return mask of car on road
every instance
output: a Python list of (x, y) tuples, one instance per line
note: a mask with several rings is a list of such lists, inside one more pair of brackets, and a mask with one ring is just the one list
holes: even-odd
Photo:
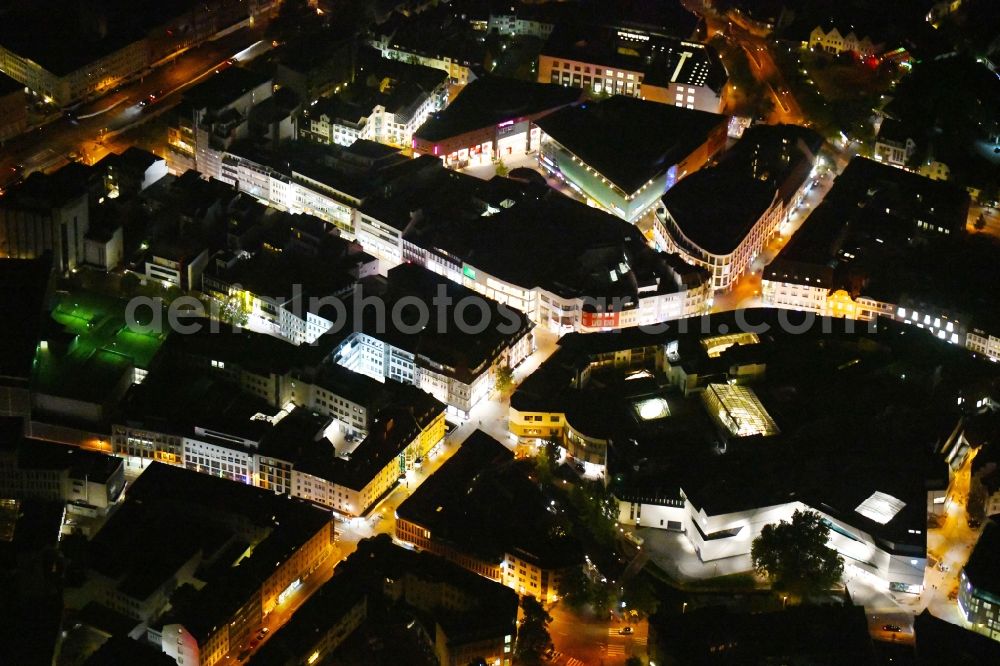
[(163, 97), (166, 92), (164, 89), (159, 89), (151, 93), (145, 98), (144, 103), (140, 101), (140, 106), (147, 106), (156, 103), (159, 99)]
[(894, 633), (898, 633), (902, 631), (902, 629), (899, 625), (891, 624), (886, 624), (881, 627), (885, 631)]
[(618, 634), (621, 635), (630, 635), (634, 633), (634, 628), (630, 626), (626, 626), (619, 629)]
[(251, 654), (251, 650), (245, 649), (237, 655), (237, 661), (242, 662), (246, 660), (249, 656)]

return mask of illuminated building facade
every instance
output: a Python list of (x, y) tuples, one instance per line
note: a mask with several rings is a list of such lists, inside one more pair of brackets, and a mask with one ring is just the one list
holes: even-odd
[(678, 256), (654, 251), (634, 227), (608, 214), (548, 190), (499, 177), (485, 182), (463, 174), (444, 172), (429, 179), (409, 195), (376, 200), (361, 208), (357, 217), (358, 242), (380, 259), (381, 268), (390, 268), (403, 262), (418, 264), (485, 297), (524, 313), (534, 323), (556, 333), (605, 330), (650, 324), (701, 314), (711, 306), (712, 288), (705, 269), (688, 264)]
[[(416, 264), (402, 264), (388, 272), (388, 291), (383, 296), (387, 311), (395, 311), (395, 304), (403, 298), (416, 298), (427, 304), (427, 311), (434, 313), (420, 330), (415, 330), (412, 325), (395, 317), (376, 317), (368, 307), (362, 314), (365, 318), (334, 350), (333, 357), (341, 366), (380, 381), (393, 380), (415, 386), (448, 405), (449, 414), (460, 419), (468, 418), (469, 411), (493, 390), (497, 372), (504, 367), (515, 367), (531, 354), (534, 348), (530, 321), (522, 314), (491, 300), (481, 299), (483, 309), (476, 308), (480, 313), (487, 312), (485, 329), (462, 324), (454, 304), (475, 295), (472, 291), (454, 283)], [(439, 287), (452, 300), (441, 310), (429, 304), (437, 302)]]
[(10, 499), (33, 499), (69, 503), (69, 510), (104, 514), (118, 502), (125, 485), (124, 470), (121, 458), (61, 444), (22, 437), (22, 419), (5, 417), (0, 420), (4, 444), (0, 448), (0, 494)]
[[(981, 271), (992, 265), (992, 252), (965, 233), (970, 197), (961, 188), (870, 160), (855, 158), (838, 178), (822, 204), (813, 211), (780, 254), (764, 269), (761, 294), (766, 305), (866, 321), (877, 318), (897, 321), (924, 330), (942, 341), (959, 345), (992, 360), (1000, 360), (1000, 339), (990, 331), (996, 326), (989, 307), (982, 306), (982, 295), (969, 295), (967, 285), (947, 289), (948, 256), (961, 257), (966, 264), (982, 266)], [(903, 257), (909, 257), (917, 273), (903, 272)], [(931, 286), (915, 291), (907, 286), (919, 280)], [(861, 260), (866, 267), (863, 277), (852, 273)]]
[(435, 112), (444, 107), (447, 101), (447, 76), (439, 70), (381, 58), (366, 66), (358, 79), (333, 97), (323, 98), (307, 109), (300, 121), (300, 137), (322, 143), (348, 146), (360, 138), (403, 148), (411, 147), (414, 132)]
[(869, 36), (858, 36), (853, 30), (849, 30), (844, 34), (835, 26), (816, 26), (810, 33), (807, 46), (812, 49), (819, 49), (828, 53), (837, 54), (848, 52), (856, 53), (863, 58), (875, 56), (881, 51), (882, 45), (873, 43)]
[(478, 79), (464, 88), (446, 108), (433, 114), (413, 133), (412, 148), (415, 155), (432, 155), (439, 158), (449, 167), (458, 168), (500, 160), (520, 157), (539, 150), (540, 133), (536, 121), (556, 110), (579, 100), (583, 94), (579, 88), (566, 88), (539, 83), (490, 76)]
[(723, 104), (722, 94), (728, 77), (724, 65), (712, 47), (705, 44), (667, 37), (636, 28), (579, 27), (561, 23), (552, 33), (539, 56), (538, 81), (581, 88), (596, 95), (624, 95), (664, 104), (714, 113), (721, 111)]
[[(145, 400), (162, 406), (170, 400), (161, 395), (170, 385), (162, 386), (156, 375), (131, 398), (129, 419), (112, 427), (112, 447), (127, 459), (130, 466), (145, 468), (156, 461), (307, 500), (353, 517), (363, 514), (444, 439), (444, 405), (421, 391), (403, 385), (365, 386), (364, 377), (331, 377), (350, 372), (339, 368), (312, 383), (288, 376), (291, 398), (284, 408), (276, 411), (264, 402), (248, 396), (228, 399), (225, 383), (192, 397), (193, 403), (174, 400), (177, 413), (171, 428), (154, 428), (156, 417), (143, 418)], [(295, 409), (295, 402), (313, 405), (314, 409)]]
[(438, 556), (404, 548), (393, 543), (386, 534), (359, 542), (357, 550), (336, 567), (333, 578), (300, 607), (288, 623), (272, 635), (253, 659), (263, 664), (294, 663), (301, 664), (326, 663), (333, 652), (357, 630), (363, 628), (368, 636), (380, 636), (385, 618), (384, 606), (400, 603), (418, 611), (414, 616), (407, 613), (408, 629), (420, 636), (422, 645), (444, 666), (462, 666), (480, 659), (491, 665), (511, 666), (518, 605), (517, 597), (511, 590), (475, 575)]
[(740, 140), (722, 156), (718, 165), (696, 171), (668, 190), (655, 210), (654, 237), (656, 246), (668, 252), (676, 252), (688, 262), (711, 271), (713, 290), (727, 290), (749, 271), (752, 263), (767, 244), (780, 230), (809, 188), (819, 150), (823, 142), (822, 137), (810, 130), (789, 125), (769, 126), (758, 125), (745, 131)]
[[(240, 557), (240, 567), (225, 567), (230, 571), (224, 576), (205, 568), (196, 593), (182, 600), (174, 596), (170, 605), (147, 629), (145, 638), (179, 663), (209, 666), (221, 662), (232, 649), (247, 642), (261, 626), (265, 616), (286, 602), (290, 596), (330, 555), (335, 540), (329, 513), (301, 500), (292, 499), (241, 484), (237, 484), (157, 463), (146, 470), (130, 488), (127, 502), (137, 502), (131, 513), (122, 512), (122, 520), (135, 513), (166, 512), (175, 517), (191, 512), (195, 517), (210, 509), (216, 530), (225, 530), (251, 545)], [(157, 547), (180, 551), (201, 531), (196, 518), (192, 518), (190, 537), (175, 537), (175, 545), (165, 544), (161, 537)], [(159, 532), (147, 530), (134, 532), (149, 545)], [(109, 538), (122, 538), (128, 531), (115, 530)], [(174, 586), (182, 582), (171, 575)]]

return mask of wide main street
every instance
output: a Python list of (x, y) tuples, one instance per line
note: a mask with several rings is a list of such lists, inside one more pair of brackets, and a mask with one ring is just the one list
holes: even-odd
[[(245, 62), (270, 48), (270, 43), (264, 40), (266, 21), (257, 21), (253, 28), (244, 28), (186, 51), (169, 59), (140, 79), (122, 86), (116, 91), (80, 106), (72, 112), (0, 145), (0, 173), (8, 173), (18, 165), (23, 165), (24, 175), (34, 171), (48, 171), (66, 164), (72, 154), (86, 163), (95, 163), (113, 149), (120, 152), (129, 146), (116, 144), (113, 137), (116, 133), (150, 120), (173, 107), (180, 101), (184, 90), (212, 75), (232, 57)], [(152, 94), (157, 94), (157, 102), (147, 107), (140, 107), (138, 103)]]

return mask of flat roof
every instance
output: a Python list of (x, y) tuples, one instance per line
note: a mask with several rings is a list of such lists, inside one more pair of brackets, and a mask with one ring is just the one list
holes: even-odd
[(473, 131), (492, 127), (506, 121), (548, 112), (578, 101), (582, 95), (582, 89), (490, 75), (478, 78), (466, 85), (455, 99), (444, 109), (435, 113), (414, 133), (414, 137), (429, 142), (443, 141)]
[(569, 536), (554, 538), (549, 534), (553, 518), (536, 483), (529, 480), (527, 467), (514, 461), (513, 452), (481, 430), (476, 430), (462, 444), (461, 448), (430, 477), (423, 482), (397, 509), (397, 517), (429, 529), (436, 540), (489, 561), (501, 562), (505, 552), (520, 551), (538, 561), (545, 568), (569, 566), (583, 561), (579, 544)]
[[(211, 578), (202, 589), (184, 594), (180, 590), (171, 597), (172, 608), (160, 624), (181, 623), (201, 642), (235, 613), (273, 572), (276, 562), (284, 562), (319, 531), (330, 525), (329, 511), (320, 509), (305, 501), (276, 494), (272, 491), (153, 461), (129, 488), (126, 502), (137, 502), (148, 507), (173, 509), (171, 515), (189, 516), (185, 525), (194, 521), (190, 516), (201, 515), (213, 522), (230, 522), (238, 518), (260, 528), (263, 538), (253, 545), (252, 553), (236, 567), (228, 567)], [(150, 552), (144, 548), (137, 548), (129, 552)], [(157, 529), (162, 532), (162, 520)]]
[(502, 206), (494, 214), (474, 216), (448, 211), (425, 216), (426, 222), (412, 225), (404, 237), (418, 246), (446, 253), (451, 261), (457, 260), (525, 289), (539, 287), (566, 298), (587, 296), (611, 300), (617, 296), (624, 303), (637, 304), (640, 293), (675, 293), (707, 277), (707, 271), (684, 263), (679, 257), (652, 250), (637, 228), (614, 216), (550, 190), (540, 191), (507, 179), (495, 178), (489, 183), (514, 184), (524, 193), (507, 201), (514, 205)]
[(662, 645), (661, 650), (677, 663), (698, 664), (716, 660), (713, 652), (718, 645), (727, 645), (725, 662), (745, 664), (786, 663), (806, 663), (822, 666), (851, 663), (860, 666), (875, 666), (881, 662), (877, 655), (869, 632), (865, 609), (861, 606), (828, 604), (792, 606), (785, 610), (760, 613), (736, 612), (722, 605), (691, 609), (682, 614), (661, 613), (653, 616), (651, 622)]
[(131, 639), (127, 636), (113, 635), (83, 662), (83, 666), (118, 666), (129, 663), (134, 664), (140, 663), (149, 666), (172, 666), (177, 663), (174, 659), (152, 644)]
[(135, 368), (149, 369), (166, 337), (166, 333), (135, 331), (125, 318), (126, 300), (84, 291), (60, 292), (55, 295), (51, 316), (43, 335), (46, 345), (36, 352), (33, 378), (37, 390), (46, 393), (89, 400), (110, 395)]
[[(195, 4), (194, 0), (177, 0), (163, 5), (151, 4), (139, 12), (129, 11), (132, 5), (125, 0), (108, 0), (99, 8), (93, 8), (88, 17), (105, 27), (103, 36), (85, 26), (78, 3), (68, 0), (45, 0), (35, 3), (17, 3), (5, 17), (0, 28), (0, 43), (9, 50), (38, 64), (56, 76), (64, 76), (145, 37), (150, 29), (167, 21)], [(70, 40), (65, 38), (70, 35), (75, 37)]]
[[(631, 30), (621, 25), (599, 25), (595, 23), (564, 22), (556, 25), (540, 53), (549, 57), (593, 64), (599, 66), (644, 73), (642, 84), (664, 86), (674, 83), (684, 85), (705, 86), (720, 94), (728, 78), (725, 67), (714, 48), (706, 44), (669, 37), (642, 28)], [(646, 39), (636, 39), (637, 33)]]
[[(969, 195), (965, 190), (951, 182), (936, 181), (863, 158), (855, 158), (837, 179), (821, 205), (812, 212), (774, 261), (765, 270), (763, 279), (846, 290), (854, 298), (861, 296), (939, 315), (953, 316), (969, 329), (1000, 330), (1000, 301), (990, 286), (1000, 279), (1000, 269), (995, 261), (1000, 244), (992, 235), (966, 232)], [(813, 280), (817, 267), (826, 275), (822, 281)], [(970, 283), (961, 276), (974, 273), (979, 279)]]
[[(936, 451), (937, 442), (952, 432), (962, 413), (954, 398), (969, 384), (998, 376), (996, 366), (973, 359), (964, 349), (942, 344), (930, 335), (894, 322), (880, 322), (874, 330), (839, 319), (822, 320), (806, 331), (784, 332), (781, 321), (797, 326), (807, 314), (763, 309), (713, 315), (704, 320), (669, 322), (666, 330), (653, 333), (640, 330), (563, 336), (557, 350), (515, 390), (510, 406), (520, 412), (565, 413), (567, 422), (587, 435), (611, 439), (608, 474), (617, 497), (679, 497), (679, 489), (711, 516), (799, 500), (905, 551), (917, 552), (926, 542), (926, 490), (947, 485), (947, 464)], [(687, 397), (668, 377), (675, 372), (698, 378), (699, 386), (738, 382), (732, 389), (749, 390), (781, 431), (770, 436), (724, 438), (709, 417), (697, 390)], [(700, 343), (738, 329), (740, 320), (754, 327), (757, 343), (732, 345), (718, 353)], [(626, 379), (624, 371), (599, 368), (599, 361), (629, 349), (636, 369), (648, 369), (654, 378)], [(871, 518), (856, 510), (877, 493), (898, 499), (898, 510), (886, 520)], [(663, 398), (670, 416), (646, 421), (634, 418), (634, 403), (649, 396)], [(588, 383), (581, 387), (574, 384), (593, 362)], [(655, 370), (658, 357), (672, 368), (668, 374)], [(763, 374), (751, 379), (740, 368), (758, 368)]]
[(761, 217), (777, 199), (777, 188), (767, 182), (744, 175), (735, 170), (722, 167), (710, 167), (701, 169), (685, 177), (663, 195), (662, 202), (670, 216), (679, 226), (685, 238), (676, 239), (682, 242), (688, 239), (698, 247), (688, 251), (700, 248), (714, 255), (725, 255), (735, 251)]
[[(25, 87), (23, 83), (19, 82), (3, 73), (0, 71), (0, 95), (7, 95), (19, 91), (23, 91)], [(27, 103), (26, 98), (24, 103)]]
[(0, 259), (0, 316), (6, 323), (0, 331), (0, 382), (15, 381), (25, 381), (30, 378), (37, 348), (42, 334), (46, 305), (46, 299), (52, 268), (52, 257), (49, 252), (36, 259)]
[(184, 92), (184, 102), (195, 108), (216, 111), (232, 103), (252, 90), (269, 81), (271, 77), (267, 74), (238, 66), (232, 66), (208, 77), (204, 82), (200, 83)]
[(705, 143), (712, 132), (725, 130), (727, 118), (721, 115), (623, 96), (614, 96), (601, 101), (584, 103), (561, 109), (538, 120), (537, 124), (550, 137), (586, 164), (627, 193), (634, 193), (647, 182), (662, 175)]
[(975, 592), (984, 592), (996, 598), (1000, 596), (1000, 569), (996, 566), (1000, 557), (1000, 526), (992, 519), (987, 521), (983, 530), (964, 568), (964, 572), (974, 587)]
[[(35, 470), (66, 471), (71, 479), (86, 480), (101, 484), (107, 483), (115, 473), (122, 468), (123, 462), (121, 458), (73, 446), (29, 438), (24, 438), (16, 445), (18, 467), (23, 470)], [(18, 429), (20, 429), (20, 419), (15, 419)]]

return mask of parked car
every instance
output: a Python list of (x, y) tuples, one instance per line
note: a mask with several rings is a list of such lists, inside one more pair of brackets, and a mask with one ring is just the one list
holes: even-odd
[(620, 628), (618, 632), (621, 635), (630, 635), (634, 633), (634, 631), (633, 627), (629, 626), (625, 626), (625, 627)]
[(882, 626), (883, 630), (888, 632), (897, 633), (902, 631), (902, 628), (900, 626), (893, 624), (886, 624)]

